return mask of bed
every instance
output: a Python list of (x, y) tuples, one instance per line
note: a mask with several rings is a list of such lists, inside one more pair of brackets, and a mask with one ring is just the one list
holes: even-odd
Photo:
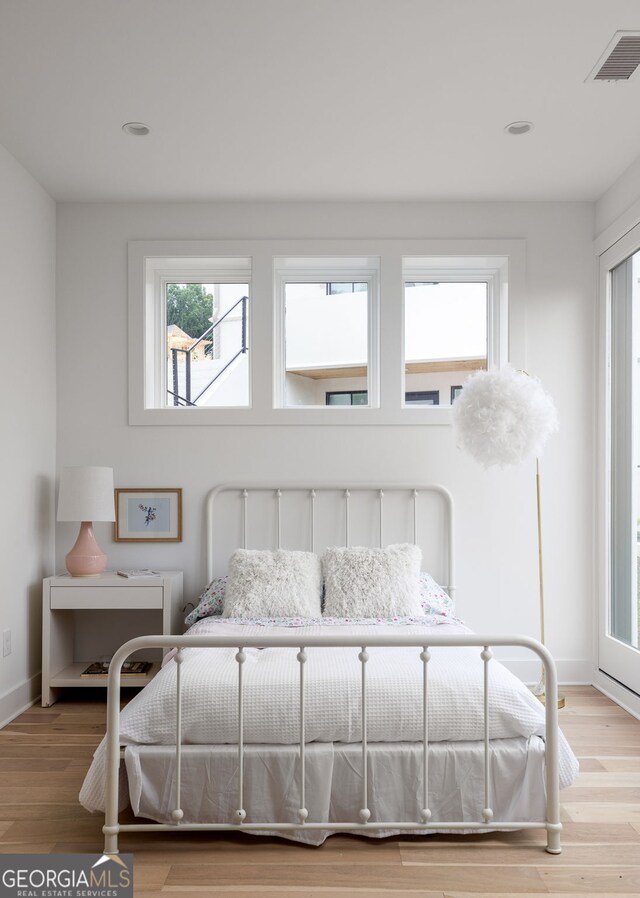
[[(377, 838), (399, 833), (466, 832), (545, 827), (548, 852), (560, 853), (559, 788), (573, 782), (579, 766), (557, 725), (557, 708), (551, 699), (544, 709), (527, 688), (494, 658), (494, 647), (518, 646), (536, 653), (544, 667), (550, 700), (556, 691), (556, 669), (547, 650), (533, 639), (501, 634), (475, 635), (447, 608), (425, 605), (415, 616), (348, 618), (199, 617), (182, 637), (140, 637), (124, 645), (113, 658), (109, 678), (107, 735), (97, 751), (80, 794), (81, 804), (93, 811), (105, 811), (105, 853), (117, 853), (119, 834), (126, 831), (240, 829), (319, 845), (333, 832), (355, 832)], [(214, 488), (207, 498), (205, 537), (208, 581), (223, 573), (235, 548), (252, 546), (320, 552), (330, 545), (386, 545), (404, 539), (413, 546), (422, 544), (424, 562), (454, 596), (454, 510), (451, 496), (441, 485), (229, 485)], [(168, 651), (162, 671), (119, 713), (120, 666), (131, 652), (154, 646)], [(119, 810), (129, 802), (136, 816), (157, 822), (118, 823)]]

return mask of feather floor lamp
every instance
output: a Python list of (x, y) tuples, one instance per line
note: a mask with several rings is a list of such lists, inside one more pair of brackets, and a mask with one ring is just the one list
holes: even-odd
[[(500, 369), (478, 372), (469, 379), (454, 404), (454, 425), (458, 445), (484, 467), (520, 464), (528, 459), (535, 459), (536, 473), (536, 494), (540, 630), (540, 641), (545, 644), (545, 609), (540, 476), (539, 458), (548, 439), (558, 428), (557, 412), (553, 401), (538, 379), (510, 366)], [(543, 668), (540, 679), (532, 691), (544, 704), (545, 698), (545, 680)], [(558, 706), (564, 706), (564, 697), (559, 695)]]

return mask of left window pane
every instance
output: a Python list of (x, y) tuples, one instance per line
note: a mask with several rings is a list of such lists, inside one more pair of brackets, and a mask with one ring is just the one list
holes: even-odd
[(167, 387), (165, 405), (171, 407), (247, 407), (250, 403), (249, 378), (249, 283), (180, 283), (175, 280), (164, 283), (164, 305), (166, 328)]

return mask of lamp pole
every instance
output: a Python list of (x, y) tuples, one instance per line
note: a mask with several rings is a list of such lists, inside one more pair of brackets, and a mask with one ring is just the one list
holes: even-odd
[[(545, 645), (545, 615), (544, 592), (544, 578), (541, 505), (541, 482), (539, 458), (536, 456), (536, 495), (537, 517), (538, 557), (539, 595), (540, 627), (540, 642)], [(544, 666), (542, 666), (540, 679), (537, 685), (532, 690), (534, 695), (544, 704), (546, 700), (546, 687)], [(565, 695), (558, 693), (558, 709), (563, 708), (565, 704)]]

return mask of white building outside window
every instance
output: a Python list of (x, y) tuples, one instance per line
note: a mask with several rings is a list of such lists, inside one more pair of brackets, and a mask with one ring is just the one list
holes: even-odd
[(276, 297), (276, 377), (274, 387), (274, 405), (281, 408), (304, 407), (323, 407), (340, 404), (327, 401), (327, 393), (355, 389), (366, 392), (366, 402), (358, 404), (371, 408), (378, 407), (378, 374), (379, 258), (278, 258), (274, 261)]

